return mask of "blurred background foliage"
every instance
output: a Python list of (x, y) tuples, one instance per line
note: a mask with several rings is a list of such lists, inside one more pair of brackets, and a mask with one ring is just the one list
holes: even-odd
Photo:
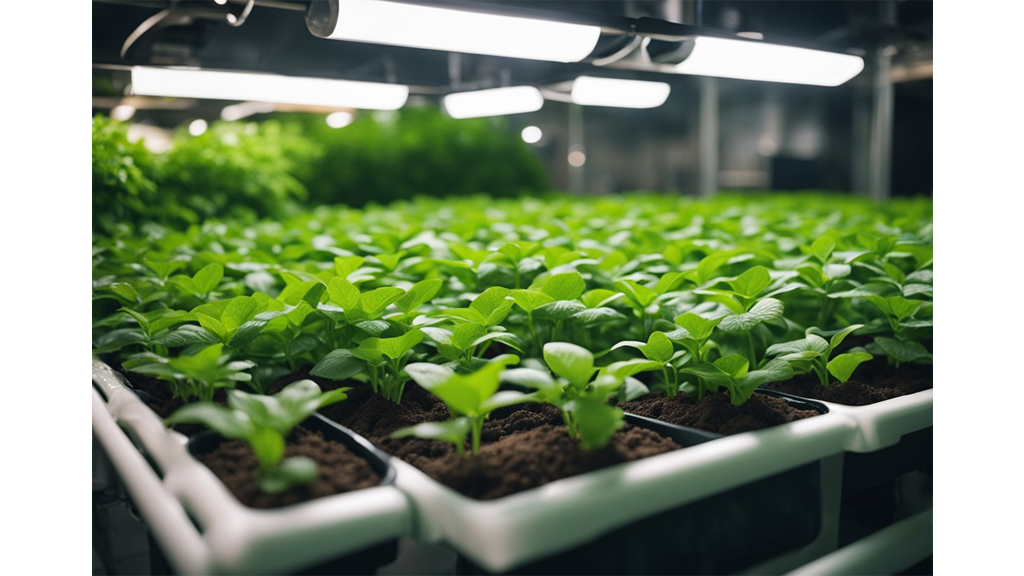
[(176, 134), (170, 151), (152, 155), (141, 142), (129, 142), (126, 125), (98, 116), (93, 119), (93, 223), (96, 231), (121, 223), (152, 221), (185, 225), (210, 217), (283, 218), (303, 205), (385, 203), (418, 195), (447, 196), (487, 193), (493, 196), (511, 196), (550, 189), (544, 167), (517, 135), (505, 129), (502, 118), (452, 120), (435, 108), (410, 108), (395, 113), (360, 114), (350, 125), (339, 129), (328, 127), (322, 115), (278, 114), (263, 122), (216, 122), (201, 136), (192, 136), (183, 128)]

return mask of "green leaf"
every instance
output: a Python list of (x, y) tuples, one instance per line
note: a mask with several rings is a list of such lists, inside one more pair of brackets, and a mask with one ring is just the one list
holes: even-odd
[(158, 344), (171, 348), (193, 345), (194, 344), (214, 344), (219, 342), (217, 335), (200, 326), (190, 325), (183, 325), (172, 331), (157, 339)]
[(244, 323), (252, 319), (258, 306), (256, 301), (252, 297), (244, 296), (239, 296), (229, 301), (222, 314), (220, 319), (225, 329), (230, 332), (234, 332), (237, 329)]
[(826, 356), (831, 356), (833, 350), (835, 350), (845, 339), (849, 334), (863, 327), (863, 324), (855, 324), (841, 330), (832, 336), (829, 343), (828, 351)]
[(673, 344), (663, 332), (653, 332), (650, 336), (647, 343), (640, 350), (648, 359), (660, 362), (664, 364), (670, 361), (674, 352)]
[(873, 340), (885, 351), (886, 355), (900, 362), (915, 362), (924, 360), (931, 361), (933, 355), (928, 352), (926, 348), (918, 342), (910, 341), (903, 341), (887, 337), (877, 337)]
[(768, 270), (762, 266), (756, 266), (746, 271), (734, 280), (728, 282), (734, 291), (739, 294), (749, 298), (753, 298), (767, 287), (771, 282), (770, 276)]
[(605, 306), (623, 297), (625, 294), (606, 289), (595, 289), (584, 293), (581, 297), (581, 301), (589, 308), (594, 309)]
[(581, 296), (586, 288), (584, 279), (580, 273), (574, 271), (550, 276), (544, 284), (541, 291), (555, 300), (574, 300)]
[(532, 312), (539, 307), (543, 305), (554, 301), (554, 298), (544, 293), (535, 290), (521, 289), (516, 289), (511, 291), (511, 295), (515, 303), (526, 312)]
[(546, 372), (540, 370), (528, 368), (517, 368), (504, 371), (501, 376), (502, 380), (508, 383), (536, 390), (546, 394), (551, 394), (560, 390), (554, 379)]
[(354, 310), (358, 307), (360, 299), (360, 291), (356, 286), (341, 277), (331, 278), (327, 288), (329, 300), (339, 306), (347, 312)]
[(721, 329), (727, 331), (746, 331), (763, 322), (767, 322), (782, 317), (784, 310), (784, 306), (781, 301), (773, 298), (766, 298), (757, 302), (748, 312), (741, 314), (734, 314), (722, 318), (718, 326)]
[(341, 278), (347, 280), (348, 276), (354, 272), (363, 265), (365, 259), (360, 256), (341, 256), (334, 259), (336, 273)]
[(329, 353), (316, 364), (310, 371), (311, 375), (337, 381), (342, 381), (347, 380), (360, 372), (364, 369), (364, 364), (360, 359), (353, 355), (351, 351), (346, 349), (338, 349)]
[(544, 345), (543, 354), (545, 361), (551, 370), (556, 374), (567, 379), (575, 388), (584, 388), (595, 372), (593, 354), (584, 348), (570, 343), (560, 342), (552, 342)]
[(428, 279), (417, 283), (410, 288), (404, 295), (395, 302), (396, 306), (407, 315), (435, 297), (443, 285), (443, 281), (436, 279)]
[(723, 372), (735, 379), (742, 378), (747, 375), (749, 367), (749, 363), (748, 359), (741, 355), (737, 354), (731, 354), (715, 360), (713, 364)]
[(424, 336), (423, 332), (418, 329), (413, 329), (400, 337), (384, 338), (378, 341), (378, 347), (383, 354), (393, 360), (400, 359), (405, 353), (423, 340)]
[(382, 287), (365, 293), (360, 296), (360, 306), (363, 312), (371, 319), (379, 317), (382, 312), (391, 304), (395, 302), (402, 297), (404, 291), (399, 288), (391, 287)]
[(664, 366), (665, 362), (661, 362), (654, 360), (637, 358), (625, 361), (615, 362), (602, 369), (602, 372), (621, 379), (643, 372), (659, 370)]
[(822, 267), (822, 273), (827, 280), (834, 280), (844, 278), (850, 275), (852, 271), (852, 267), (847, 264), (827, 264)]
[(193, 403), (182, 406), (164, 421), (167, 425), (182, 424), (201, 424), (213, 430), (227, 438), (238, 439), (245, 439), (252, 430), (252, 423), (247, 419), (243, 419), (233, 411), (225, 407), (211, 403)]
[(810, 253), (824, 264), (828, 261), (830, 256), (836, 247), (836, 241), (830, 236), (822, 236), (815, 241), (810, 248)]
[(113, 330), (104, 334), (96, 340), (95, 345), (94, 354), (102, 354), (117, 351), (127, 346), (146, 342), (146, 336), (140, 329), (136, 328), (121, 329)]
[(211, 263), (199, 270), (192, 278), (194, 284), (195, 292), (200, 295), (206, 295), (216, 288), (223, 276), (224, 270), (222, 265), (218, 263)]
[(470, 309), (476, 311), (484, 320), (483, 324), (488, 327), (496, 325), (502, 321), (508, 314), (515, 302), (511, 297), (511, 290), (501, 287), (490, 287), (474, 299), (470, 305)]
[(812, 334), (808, 334), (805, 338), (788, 342), (770, 345), (766, 351), (766, 356), (777, 356), (781, 359), (789, 361), (806, 360), (811, 360), (824, 355), (826, 357), (830, 354), (829, 349), (829, 343), (819, 336)]
[(540, 306), (535, 312), (535, 318), (543, 320), (563, 320), (574, 316), (587, 310), (584, 304), (575, 300), (558, 300)]
[(416, 437), (424, 439), (444, 441), (461, 447), (465, 444), (467, 436), (470, 430), (470, 422), (468, 418), (461, 417), (442, 422), (426, 422), (400, 429), (391, 434), (392, 438)]
[(657, 298), (657, 294), (652, 290), (632, 280), (618, 280), (614, 282), (614, 286), (622, 293), (626, 296), (627, 300), (633, 304), (638, 309), (644, 309), (652, 303)]
[(622, 410), (595, 399), (582, 397), (571, 401), (566, 406), (566, 410), (572, 414), (577, 426), (581, 447), (586, 450), (598, 449), (606, 446), (613, 436), (625, 423)]
[(863, 352), (859, 353), (847, 353), (839, 355), (828, 362), (827, 367), (828, 371), (841, 382), (845, 382), (849, 379), (856, 368), (862, 363), (872, 359), (874, 357), (868, 353)]
[(691, 338), (701, 342), (708, 340), (711, 336), (714, 330), (722, 320), (722, 318), (712, 319), (706, 319), (694, 313), (686, 313), (675, 318), (675, 324), (681, 326), (690, 334)]
[(304, 456), (296, 456), (281, 461), (277, 468), (259, 478), (259, 487), (261, 491), (270, 494), (275, 494), (284, 492), (296, 485), (312, 483), (316, 480), (318, 475), (316, 463), (311, 458)]
[(487, 333), (487, 329), (480, 324), (472, 323), (457, 324), (452, 331), (451, 344), (461, 351), (464, 352), (468, 350), (473, 346), (475, 341)]

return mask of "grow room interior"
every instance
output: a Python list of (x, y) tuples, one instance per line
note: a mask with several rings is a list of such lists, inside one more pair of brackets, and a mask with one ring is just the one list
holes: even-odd
[(92, 564), (94, 574), (318, 573), (335, 574), (932, 574), (933, 398), (932, 3), (908, 1), (644, 0), (589, 1), (221, 0), (179, 2), (93, 1), (92, 14)]

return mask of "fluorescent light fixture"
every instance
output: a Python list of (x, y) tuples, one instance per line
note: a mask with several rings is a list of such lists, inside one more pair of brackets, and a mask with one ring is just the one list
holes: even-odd
[(695, 44), (689, 56), (674, 68), (680, 73), (728, 78), (825, 86), (837, 86), (853, 78), (863, 70), (864, 63), (862, 58), (852, 55), (752, 41), (700, 36), (694, 40)]
[(196, 69), (164, 68), (133, 66), (131, 70), (133, 92), (137, 95), (267, 102), (289, 104), (382, 110), (393, 110), (403, 107), (408, 97), (409, 87), (402, 85), (240, 72), (227, 72)]
[(647, 108), (655, 108), (664, 104), (671, 91), (669, 84), (661, 82), (656, 82), (582, 76), (574, 80), (571, 92), (572, 101), (576, 104), (584, 105), (630, 108), (642, 109)]
[(307, 13), (307, 26), (315, 36), (340, 40), (557, 62), (575, 62), (586, 58), (596, 46), (600, 33), (598, 26), (576, 24), (376, 0), (332, 0), (328, 2), (314, 2)]
[(347, 126), (355, 119), (351, 113), (343, 111), (339, 111), (328, 114), (326, 118), (326, 122), (329, 127), (337, 129)]
[(236, 121), (256, 114), (273, 112), (276, 106), (272, 103), (251, 101), (225, 106), (221, 112), (221, 119), (228, 121)]
[(119, 104), (111, 109), (110, 114), (110, 118), (117, 121), (126, 121), (130, 119), (134, 116), (136, 109), (134, 106), (127, 104)]
[(208, 128), (208, 124), (205, 120), (201, 119), (196, 119), (191, 122), (188, 127), (188, 130), (191, 135), (197, 137), (201, 135), (206, 132)]
[(543, 135), (542, 131), (539, 127), (530, 125), (524, 128), (521, 132), (521, 137), (523, 141), (529, 144), (535, 144), (539, 142)]
[(537, 88), (530, 86), (517, 86), (458, 93), (446, 95), (443, 100), (444, 106), (450, 116), (457, 119), (525, 113), (537, 111), (543, 106), (543, 97)]

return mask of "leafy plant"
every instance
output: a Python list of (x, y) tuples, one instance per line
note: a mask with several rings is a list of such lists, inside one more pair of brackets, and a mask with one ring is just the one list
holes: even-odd
[(756, 388), (762, 384), (790, 379), (794, 373), (789, 363), (783, 360), (773, 360), (757, 370), (749, 371), (749, 362), (743, 355), (731, 354), (717, 359), (713, 362), (683, 368), (681, 372), (698, 376), (708, 385), (718, 388), (724, 388), (728, 394), (733, 405), (742, 405), (748, 401)]
[(454, 418), (446, 423), (425, 423), (395, 431), (393, 437), (414, 436), (453, 443), (458, 453), (463, 455), (467, 431), (471, 436), (471, 454), (479, 454), (482, 428), (490, 413), (499, 408), (535, 400), (533, 396), (515, 391), (499, 391), (501, 371), (508, 365), (518, 363), (519, 358), (511, 355), (497, 357), (478, 371), (467, 374), (459, 374), (445, 367), (427, 363), (410, 364), (407, 369), (411, 378), (422, 387), (445, 403)]
[(147, 362), (130, 367), (130, 371), (155, 377), (170, 382), (173, 397), (187, 401), (193, 398), (206, 402), (211, 402), (217, 389), (234, 387), (236, 382), (248, 382), (252, 377), (244, 371), (254, 366), (254, 362), (243, 360), (231, 361), (229, 354), (223, 354), (223, 344), (215, 344), (202, 349), (193, 355), (174, 358), (164, 358), (154, 354), (146, 355), (143, 359)]
[(874, 358), (871, 354), (858, 349), (832, 357), (833, 353), (849, 334), (863, 327), (860, 323), (840, 330), (831, 336), (828, 341), (809, 330), (804, 339), (771, 345), (765, 354), (790, 363), (796, 373), (814, 372), (823, 388), (834, 382), (829, 375), (841, 382), (846, 382), (860, 364)]
[(205, 425), (226, 438), (242, 440), (251, 448), (259, 462), (258, 476), (260, 490), (269, 493), (281, 493), (295, 485), (311, 483), (317, 479), (317, 464), (310, 458), (303, 456), (284, 458), (287, 437), (293, 429), (319, 409), (346, 399), (349, 388), (340, 388), (324, 393), (312, 380), (302, 380), (289, 385), (273, 396), (250, 394), (236, 390), (228, 392), (227, 407), (209, 402), (194, 403), (182, 407), (165, 420), (168, 425), (188, 423)]

